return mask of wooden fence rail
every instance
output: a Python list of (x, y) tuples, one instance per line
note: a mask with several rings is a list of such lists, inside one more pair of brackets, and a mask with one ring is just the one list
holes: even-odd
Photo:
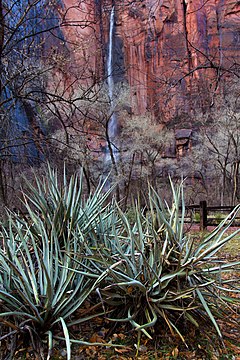
[[(206, 229), (208, 225), (214, 225), (210, 222), (209, 217), (210, 211), (211, 213), (218, 212), (225, 213), (229, 213), (235, 208), (232, 206), (207, 206), (207, 202), (205, 201), (200, 201), (199, 205), (190, 205), (186, 206), (186, 211), (189, 210), (197, 210), (198, 214), (199, 212), (200, 220), (200, 230), (202, 231)], [(240, 223), (240, 217), (237, 218), (238, 226)]]

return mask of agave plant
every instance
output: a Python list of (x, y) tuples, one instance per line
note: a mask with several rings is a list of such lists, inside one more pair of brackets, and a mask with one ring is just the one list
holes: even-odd
[[(221, 334), (216, 319), (223, 314), (229, 302), (234, 301), (229, 294), (239, 291), (233, 280), (224, 280), (222, 273), (238, 269), (240, 263), (222, 263), (216, 254), (237, 232), (226, 236), (226, 232), (240, 208), (240, 205), (210, 234), (205, 237), (199, 244), (194, 244), (184, 231), (184, 214), (183, 183), (176, 190), (172, 184), (173, 201), (171, 206), (163, 202), (159, 196), (153, 189), (149, 188), (149, 211), (144, 213), (136, 203), (135, 210), (135, 224), (130, 223), (127, 217), (118, 206), (106, 201), (111, 189), (106, 193), (102, 192), (104, 184), (100, 185), (95, 192), (84, 202), (81, 180), (74, 176), (68, 182), (64, 176), (63, 187), (60, 186), (55, 172), (50, 169), (48, 176), (43, 182), (36, 178), (36, 186), (29, 185), (30, 192), (23, 195), (28, 215), (23, 218), (9, 214), (7, 227), (2, 224), (0, 256), (0, 323), (5, 330), (0, 340), (9, 339), (15, 340), (28, 334), (33, 347), (39, 352), (44, 339), (48, 339), (48, 359), (50, 358), (53, 339), (66, 339), (67, 359), (71, 358), (71, 342), (86, 343), (82, 341), (70, 339), (69, 328), (95, 316), (81, 319), (75, 318), (75, 313), (94, 290), (99, 296), (99, 301), (103, 306), (103, 314), (113, 321), (129, 322), (138, 333), (138, 346), (142, 332), (151, 339), (151, 330), (165, 322), (172, 332), (176, 332), (185, 342), (181, 329), (181, 323), (183, 319), (198, 327), (205, 321), (211, 321), (221, 339)], [(64, 337), (57, 334), (61, 328)]]
[[(104, 305), (108, 304), (112, 310), (112, 316), (108, 319), (118, 322), (129, 322), (138, 333), (138, 346), (140, 341), (140, 336), (143, 332), (148, 338), (152, 337), (151, 330), (164, 323), (169, 327), (171, 333), (177, 333), (185, 343), (185, 340), (181, 325), (188, 322), (199, 328), (205, 321), (212, 324), (220, 338), (223, 338), (216, 320), (224, 314), (229, 302), (234, 302), (235, 298), (231, 297), (231, 293), (239, 292), (239, 289), (234, 287), (234, 280), (224, 280), (223, 274), (232, 270), (238, 270), (240, 262), (224, 263), (217, 256), (218, 251), (240, 231), (239, 229), (227, 236), (226, 232), (240, 209), (240, 205), (212, 232), (205, 237), (200, 243), (194, 244), (190, 237), (184, 233), (184, 211), (183, 182), (176, 189), (171, 182), (173, 198), (171, 207), (161, 199), (154, 189), (149, 188), (149, 211), (145, 214), (136, 204), (135, 209), (135, 224), (131, 225), (123, 212), (118, 208), (119, 216), (121, 217), (122, 227), (116, 227), (103, 246), (97, 244), (100, 262), (104, 269), (109, 268), (109, 273), (102, 283), (99, 289), (99, 294)], [(119, 265), (111, 267), (114, 263)]]
[(67, 180), (66, 169), (64, 169), (63, 181), (61, 186), (57, 171), (52, 169), (48, 166), (47, 176), (45, 176), (41, 179), (35, 176), (35, 186), (26, 180), (28, 190), (28, 194), (24, 192), (24, 205), (33, 222), (34, 227), (35, 219), (40, 216), (45, 226), (47, 232), (54, 228), (57, 234), (59, 243), (63, 246), (71, 240), (71, 230), (78, 226), (84, 236), (90, 232), (95, 226), (98, 221), (99, 214), (104, 214), (108, 217), (109, 211), (109, 204), (107, 200), (112, 190), (111, 188), (107, 191), (103, 191), (107, 180), (100, 182), (94, 193), (85, 198), (83, 190), (82, 176), (72, 175), (69, 181)]
[(59, 184), (56, 172), (50, 169), (48, 175), (42, 182), (36, 177), (36, 187), (29, 184), (30, 192), (24, 196), (27, 215), (23, 218), (9, 213), (7, 226), (2, 224), (0, 256), (0, 323), (5, 329), (0, 340), (12, 339), (12, 349), (14, 353), (14, 343), (27, 334), (33, 348), (45, 359), (43, 352), (43, 340), (48, 339), (48, 360), (50, 357), (54, 338), (61, 327), (64, 334), (69, 360), (71, 356), (69, 326), (83, 321), (86, 319), (72, 319), (75, 313), (108, 272), (99, 273), (98, 268), (92, 266), (92, 260), (88, 260), (88, 255), (91, 251), (88, 245), (89, 234), (94, 232), (101, 217), (101, 225), (111, 212), (104, 204), (109, 193), (101, 193), (104, 184), (99, 186), (94, 194), (93, 194), (84, 202), (82, 192), (81, 180), (73, 176), (68, 183), (64, 175), (63, 188)]

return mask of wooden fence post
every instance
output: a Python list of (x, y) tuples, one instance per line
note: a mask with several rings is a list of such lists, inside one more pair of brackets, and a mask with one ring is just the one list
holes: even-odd
[(203, 231), (207, 229), (207, 203), (204, 199), (204, 201), (200, 201), (200, 231)]

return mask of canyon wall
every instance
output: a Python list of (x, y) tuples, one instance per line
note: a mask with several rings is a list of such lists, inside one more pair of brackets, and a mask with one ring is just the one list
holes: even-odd
[(158, 122), (172, 121), (173, 123), (184, 122), (187, 118), (195, 116), (199, 111), (206, 112), (215, 105), (215, 97), (227, 90), (228, 84), (234, 82), (239, 77), (240, 31), (240, 2), (229, 0), (117, 0), (64, 0), (60, 12), (63, 19), (62, 30), (67, 41), (71, 59), (71, 66), (82, 70), (82, 75), (85, 79), (103, 78), (106, 73), (106, 62), (109, 37), (109, 17), (113, 5), (115, 9), (114, 52), (113, 66), (115, 83), (122, 81), (128, 82), (130, 89), (132, 111), (136, 114), (142, 114), (148, 111), (155, 115)]

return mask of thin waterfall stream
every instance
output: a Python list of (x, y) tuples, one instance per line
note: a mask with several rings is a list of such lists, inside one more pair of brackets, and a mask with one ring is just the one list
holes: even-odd
[(109, 41), (108, 50), (107, 69), (107, 79), (110, 102), (111, 107), (112, 106), (113, 100), (114, 84), (113, 75), (113, 38), (114, 24), (115, 10), (113, 5), (110, 16), (109, 29)]
[[(117, 133), (117, 117), (114, 111), (114, 82), (113, 73), (114, 69), (113, 62), (113, 52), (114, 48), (113, 44), (114, 30), (115, 10), (114, 5), (111, 10), (109, 26), (109, 41), (108, 48), (107, 71), (107, 76), (108, 92), (110, 104), (110, 110), (111, 116), (109, 120), (107, 129), (113, 156), (115, 160), (117, 160), (118, 154), (115, 144)], [(105, 159), (107, 163), (110, 159), (111, 161), (111, 156), (110, 151), (108, 145)]]

